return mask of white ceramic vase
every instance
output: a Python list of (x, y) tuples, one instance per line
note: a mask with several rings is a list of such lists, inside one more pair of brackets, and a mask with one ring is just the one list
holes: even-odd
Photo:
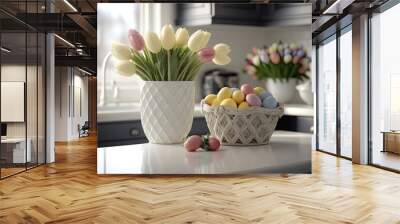
[(161, 144), (169, 144), (182, 143), (190, 132), (192, 126), (195, 102), (195, 85), (193, 81), (146, 81), (142, 87), (140, 96), (141, 110), (141, 121), (143, 128), (145, 134), (150, 143)]
[(311, 82), (309, 81), (307, 81), (301, 84), (296, 87), (299, 93), (300, 97), (305, 103), (309, 105), (313, 105), (314, 98), (313, 93), (311, 90)]
[(296, 88), (297, 80), (292, 78), (287, 81), (285, 80), (275, 80), (275, 81), (271, 79), (267, 80), (266, 86), (267, 90), (271, 93), (278, 102), (282, 103), (286, 103), (290, 101), (294, 95), (296, 91)]

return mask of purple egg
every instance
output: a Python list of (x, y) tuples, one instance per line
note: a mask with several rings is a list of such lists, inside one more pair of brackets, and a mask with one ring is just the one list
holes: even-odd
[(247, 95), (246, 94), (246, 99), (247, 103), (251, 106), (260, 106), (262, 103), (260, 97), (255, 94), (251, 93)]

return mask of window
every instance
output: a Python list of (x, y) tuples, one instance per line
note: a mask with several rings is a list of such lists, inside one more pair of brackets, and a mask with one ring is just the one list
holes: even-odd
[(318, 109), (317, 114), (318, 118), (318, 149), (331, 153), (336, 153), (336, 83), (336, 36), (332, 36), (327, 42), (320, 45), (317, 52), (318, 62)]
[(370, 103), (371, 137), (372, 144), (371, 155), (372, 163), (378, 165), (393, 169), (400, 170), (400, 155), (395, 153), (384, 145), (384, 141), (389, 144), (393, 143), (395, 151), (400, 148), (400, 134), (388, 142), (384, 140), (383, 132), (400, 131), (400, 102), (399, 98), (400, 92), (400, 68), (398, 64), (398, 52), (400, 52), (400, 45), (397, 43), (400, 38), (400, 33), (397, 27), (400, 20), (400, 3), (387, 10), (379, 14), (375, 14), (371, 19), (371, 77), (370, 81), (371, 91)]
[(132, 77), (124, 77), (119, 75), (115, 72), (113, 64), (114, 62), (110, 55), (111, 45), (113, 41), (124, 43), (128, 43), (128, 39), (127, 35), (128, 29), (140, 29), (140, 8), (139, 4), (98, 4), (98, 23), (97, 27), (98, 37), (97, 59), (98, 63), (97, 69), (98, 73), (98, 103), (99, 110), (126, 107), (130, 107), (134, 103), (139, 101), (139, 85), (140, 79), (134, 76)]
[(344, 30), (340, 37), (340, 102), (340, 155), (350, 158), (352, 157), (352, 37), (351, 26), (350, 26)]

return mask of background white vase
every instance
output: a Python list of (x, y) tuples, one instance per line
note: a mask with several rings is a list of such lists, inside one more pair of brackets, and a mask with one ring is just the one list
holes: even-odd
[(297, 80), (292, 78), (287, 81), (288, 80), (275, 80), (275, 81), (271, 79), (267, 80), (266, 86), (267, 90), (271, 93), (278, 102), (282, 103), (286, 103), (290, 101), (293, 97), (296, 91), (296, 88)]
[(182, 143), (190, 132), (192, 126), (195, 102), (195, 85), (193, 81), (146, 81), (142, 87), (140, 96), (141, 110), (141, 121), (143, 128), (145, 134), (150, 143), (163, 144), (169, 144)]
[(311, 89), (311, 82), (309, 81), (305, 81), (305, 82), (301, 84), (296, 87), (299, 93), (300, 97), (305, 103), (309, 105), (313, 105), (314, 99), (313, 93)]

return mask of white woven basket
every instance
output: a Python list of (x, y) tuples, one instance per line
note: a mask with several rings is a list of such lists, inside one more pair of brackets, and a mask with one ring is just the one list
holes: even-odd
[(276, 109), (270, 109), (259, 107), (252, 107), (248, 109), (241, 110), (219, 106), (212, 107), (202, 102), (202, 111), (205, 116), (208, 127), (212, 135), (218, 137), (223, 145), (258, 145), (269, 144), (269, 141), (279, 119), (284, 114), (284, 108), (281, 103)]

